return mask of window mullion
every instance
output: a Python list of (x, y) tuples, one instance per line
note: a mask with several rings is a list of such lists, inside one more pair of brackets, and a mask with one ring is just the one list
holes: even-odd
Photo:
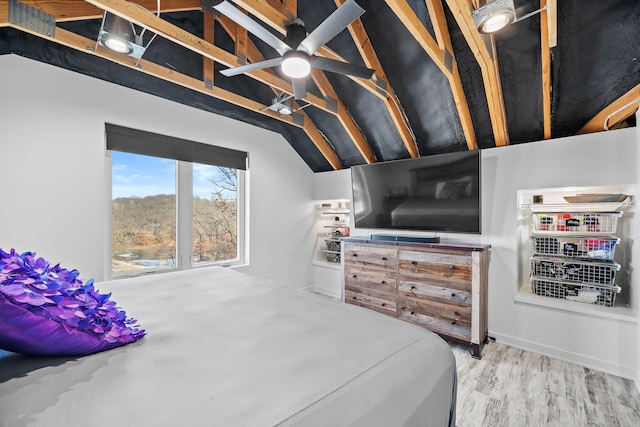
[(177, 269), (187, 269), (191, 267), (193, 226), (192, 222), (193, 214), (193, 168), (192, 163), (183, 161), (177, 161), (176, 174), (176, 185), (177, 191), (176, 208), (177, 258), (178, 262)]

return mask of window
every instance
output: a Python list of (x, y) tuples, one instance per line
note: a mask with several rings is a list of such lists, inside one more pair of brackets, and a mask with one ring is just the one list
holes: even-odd
[(111, 248), (110, 253), (111, 277), (187, 268), (210, 264), (232, 265), (243, 261), (243, 216), (244, 172), (247, 157), (246, 153), (115, 126), (107, 124), (107, 147), (111, 160)]

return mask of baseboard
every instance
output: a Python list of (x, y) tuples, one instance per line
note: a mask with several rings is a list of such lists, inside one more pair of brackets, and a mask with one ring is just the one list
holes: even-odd
[(314, 292), (330, 297), (336, 299), (341, 299), (341, 297), (340, 290), (338, 290), (330, 288), (325, 288), (318, 286), (313, 286), (311, 290)]
[(588, 368), (614, 375), (634, 381), (640, 392), (640, 374), (635, 367), (624, 366), (606, 360), (602, 360), (590, 357), (560, 349), (517, 338), (511, 336), (494, 333), (490, 331), (489, 336), (495, 338), (497, 342), (513, 347), (562, 360)]

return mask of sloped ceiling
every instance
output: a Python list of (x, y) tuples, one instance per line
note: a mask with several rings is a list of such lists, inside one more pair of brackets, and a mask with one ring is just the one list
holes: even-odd
[[(479, 149), (544, 140), (553, 145), (554, 138), (624, 126), (635, 126), (634, 114), (640, 101), (640, 3), (635, 0), (514, 0), (517, 15), (524, 18), (492, 36), (480, 35), (473, 24), (472, 11), (485, 3), (475, 0), (355, 0), (366, 12), (326, 45), (319, 54), (370, 67), (377, 72), (368, 80), (329, 73), (315, 73), (308, 81), (309, 96), (299, 102), (296, 120), (267, 109), (276, 95), (292, 88), (278, 69), (232, 77), (221, 76), (220, 70), (237, 64), (238, 57), (246, 56), (251, 63), (278, 55), (273, 49), (253, 36), (245, 32), (222, 14), (213, 13), (214, 0), (146, 0), (135, 2), (144, 8), (123, 0), (29, 0), (0, 2), (0, 54), (14, 53), (279, 132), (315, 173), (354, 165), (472, 149)], [(238, 0), (233, 2), (280, 38), (286, 18), (297, 15), (311, 32), (345, 0)], [(141, 59), (115, 54), (96, 44), (104, 10), (129, 18), (145, 29), (145, 44), (157, 33)]]

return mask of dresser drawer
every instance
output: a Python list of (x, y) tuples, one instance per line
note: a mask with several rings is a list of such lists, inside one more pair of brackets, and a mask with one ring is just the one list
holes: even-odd
[(467, 284), (461, 285), (462, 290), (456, 287), (451, 287), (449, 283), (435, 280), (430, 282), (405, 280), (399, 278), (398, 283), (398, 293), (399, 297), (405, 297), (417, 299), (421, 299), (463, 306), (470, 306), (472, 302), (471, 290)]
[(344, 259), (345, 265), (353, 265), (378, 267), (388, 269), (393, 269), (397, 268), (397, 252), (394, 247), (376, 246), (369, 246), (349, 244), (344, 244)]
[(408, 274), (418, 277), (440, 279), (444, 279), (448, 281), (457, 281), (463, 283), (471, 283), (472, 273), (472, 258), (466, 254), (424, 252), (426, 251), (399, 250), (399, 272), (404, 276)]
[(400, 319), (411, 322), (429, 329), (437, 333), (458, 339), (468, 341), (471, 339), (471, 305), (462, 305), (442, 303), (428, 300), (421, 300), (403, 297), (398, 297), (398, 314)]
[(344, 274), (345, 286), (346, 289), (357, 287), (358, 288), (366, 288), (385, 292), (394, 293), (396, 292), (396, 275), (394, 271), (377, 269), (369, 267), (365, 267), (357, 265), (346, 265)]
[(356, 305), (395, 317), (397, 316), (397, 307), (395, 294), (391, 294), (366, 288), (353, 287), (353, 288), (345, 288), (345, 303)]

